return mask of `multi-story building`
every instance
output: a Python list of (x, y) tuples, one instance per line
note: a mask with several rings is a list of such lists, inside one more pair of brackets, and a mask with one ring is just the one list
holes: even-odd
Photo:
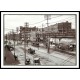
[(67, 20), (66, 22), (58, 23), (58, 32), (60, 33), (64, 33), (62, 34), (67, 33), (68, 33), (69, 30), (71, 30), (71, 22), (70, 24)]
[(50, 33), (48, 32), (54, 32), (54, 33), (58, 32), (58, 24), (53, 24), (55, 25), (51, 25), (48, 27), (46, 27), (42, 30), (44, 30), (44, 32), (48, 33), (46, 32)]
[(19, 32), (20, 36), (20, 39), (23, 40), (24, 40), (24, 32), (26, 36), (27, 41), (29, 39), (32, 41), (36, 41), (36, 39), (41, 38), (39, 39), (43, 39), (43, 36), (45, 40), (46, 37), (51, 37), (57, 35), (55, 36), (60, 36), (58, 35), (63, 36), (69, 36), (67, 35), (74, 36), (75, 34), (75, 29), (71, 29), (71, 23), (67, 21), (65, 22), (59, 23), (53, 24), (55, 25), (51, 25), (48, 27), (43, 28), (29, 27), (25, 27), (21, 26), (20, 29), (20, 34)]
[(35, 27), (26, 27), (20, 26), (20, 39), (23, 40), (24, 40), (24, 36), (26, 39), (30, 39), (30, 35), (31, 31), (36, 31), (38, 29)]
[(71, 27), (71, 23), (67, 21), (66, 22), (58, 23), (54, 25), (50, 25), (49, 27), (45, 27), (43, 30), (43, 32), (37, 34), (38, 38), (39, 37), (43, 36), (43, 33), (46, 37), (59, 36), (75, 36), (75, 29), (72, 29)]
[(69, 30), (71, 30), (71, 23), (67, 21), (66, 22), (58, 23), (57, 23), (53, 25), (48, 26), (50, 27), (45, 27), (44, 29), (44, 33), (45, 32), (51, 33), (50, 32), (56, 33), (60, 32), (58, 33), (68, 33)]

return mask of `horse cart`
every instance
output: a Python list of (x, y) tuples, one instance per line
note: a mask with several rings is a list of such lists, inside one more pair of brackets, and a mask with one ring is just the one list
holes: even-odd
[(34, 50), (30, 48), (28, 49), (28, 53), (33, 54), (35, 54), (35, 50)]

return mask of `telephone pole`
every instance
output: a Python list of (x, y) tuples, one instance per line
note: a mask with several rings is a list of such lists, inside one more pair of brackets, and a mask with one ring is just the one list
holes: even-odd
[[(47, 21), (47, 23), (48, 33), (49, 35), (49, 19), (51, 19), (51, 15), (47, 14), (46, 13), (45, 17)], [(47, 50), (48, 54), (50, 51), (49, 52), (50, 48), (50, 37), (48, 35), (47, 40), (48, 40), (47, 44), (47, 48), (48, 52)]]
[[(50, 46), (49, 35), (48, 37), (48, 46), (47, 44), (48, 48), (47, 46), (48, 50), (48, 54), (49, 52)], [(48, 18), (48, 14), (47, 17), (47, 24), (48, 30), (49, 32), (49, 27)]]
[(10, 32), (10, 42), (11, 40), (11, 30)]
[(15, 55), (15, 34), (13, 29), (12, 31), (13, 35), (14, 47), (14, 57)]
[(25, 64), (26, 62), (26, 38), (25, 27), (24, 30), (24, 48), (25, 60)]
[(9, 43), (10, 45), (10, 33), (8, 33), (8, 37)]
[(19, 37), (18, 32), (19, 31), (18, 27), (16, 28), (17, 34), (17, 44), (18, 46), (18, 41)]
[(6, 37), (6, 46), (7, 44), (7, 33), (5, 37)]
[[(26, 64), (26, 32), (27, 34), (26, 29), (28, 27), (28, 23), (27, 22), (24, 28), (24, 48), (25, 60), (25, 66)], [(28, 45), (28, 44), (27, 43), (27, 45)]]

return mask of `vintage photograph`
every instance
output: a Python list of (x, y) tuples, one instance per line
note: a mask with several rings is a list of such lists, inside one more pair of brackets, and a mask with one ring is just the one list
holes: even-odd
[(77, 57), (79, 56), (77, 52), (77, 17), (78, 17), (76, 13), (75, 15), (75, 12), (56, 12), (48, 13), (49, 12), (42, 13), (44, 12), (38, 13), (40, 12), (33, 13), (23, 12), (25, 13), (15, 12), (5, 12), (5, 14), (3, 14), (3, 51), (2, 56), (3, 54), (2, 62), (4, 63), (2, 63), (4, 67), (9, 66), (9, 67), (13, 66), (22, 67), (39, 67), (49, 67), (49, 66), (53, 68), (62, 67), (67, 67), (73, 66), (71, 67), (77, 66)]

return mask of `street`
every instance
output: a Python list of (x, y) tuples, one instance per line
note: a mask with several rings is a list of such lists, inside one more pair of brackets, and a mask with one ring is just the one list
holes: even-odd
[[(46, 66), (44, 65), (53, 66), (51, 65), (56, 66), (71, 66), (76, 65), (76, 56), (74, 55), (67, 54), (56, 51), (50, 52), (52, 53), (47, 53), (47, 50), (43, 48), (40, 47), (39, 49), (36, 47), (34, 47), (30, 45), (29, 44), (27, 48), (26, 46), (26, 58), (30, 58), (31, 64), (29, 65), (34, 65), (33, 60), (35, 57), (39, 57), (40, 58), (40, 62), (41, 64), (40, 65)], [(20, 65), (25, 65), (25, 58), (24, 49), (23, 45), (18, 45), (17, 47), (16, 45), (15, 54), (17, 55), (20, 62), (19, 66)], [(31, 48), (35, 50), (35, 54), (33, 55), (27, 52), (27, 51), (30, 47)], [(14, 51), (11, 52), (14, 53)]]

